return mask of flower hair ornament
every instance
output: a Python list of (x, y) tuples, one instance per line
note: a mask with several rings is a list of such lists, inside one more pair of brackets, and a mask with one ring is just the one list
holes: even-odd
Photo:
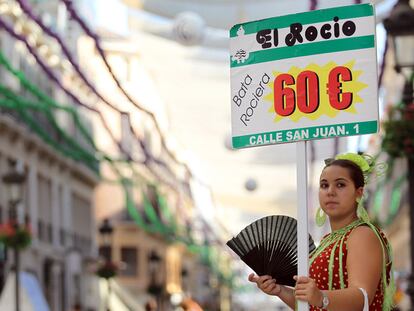
[(361, 170), (364, 176), (364, 181), (365, 185), (369, 183), (370, 179), (370, 176), (374, 175), (378, 177), (385, 175), (387, 168), (387, 164), (383, 162), (377, 163), (375, 158), (367, 154), (361, 153), (344, 153), (338, 155), (334, 158), (330, 158), (325, 160), (325, 164), (328, 165), (336, 160), (346, 160), (352, 162), (358, 166)]

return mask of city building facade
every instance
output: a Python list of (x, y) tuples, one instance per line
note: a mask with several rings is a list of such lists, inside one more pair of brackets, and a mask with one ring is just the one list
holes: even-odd
[[(11, 167), (11, 163), (16, 162), (23, 166), (26, 178), (24, 186), (25, 195), (18, 209), (18, 219), (29, 224), (32, 236), (31, 245), (19, 254), (21, 258), (20, 271), (22, 280), (20, 298), (21, 304), (34, 302), (35, 297), (30, 297), (30, 289), (42, 296), (49, 309), (55, 311), (66, 311), (78, 306), (85, 310), (99, 310), (99, 296), (97, 279), (91, 267), (97, 256), (95, 236), (94, 189), (99, 181), (99, 162), (95, 159), (85, 161), (75, 153), (79, 151), (92, 154), (96, 151), (92, 144), (84, 136), (93, 137), (92, 124), (85, 113), (81, 117), (75, 103), (57, 86), (44, 69), (50, 69), (59, 81), (69, 81), (71, 77), (54, 40), (46, 36), (16, 1), (3, 1), (1, 20), (12, 28), (4, 27), (0, 35), (2, 62), (0, 77), (2, 101), (0, 119), (0, 173), (3, 177)], [(63, 4), (58, 1), (34, 2), (33, 13), (52, 30), (68, 39), (72, 52), (76, 55), (76, 44), (80, 29), (73, 26), (64, 11)], [(14, 288), (8, 285), (13, 282), (15, 258), (12, 249), (5, 248), (1, 260), (0, 269), (1, 305), (10, 307), (10, 302), (14, 303)], [(0, 220), (3, 226), (9, 221), (10, 211), (9, 194), (3, 185), (0, 189)], [(45, 68), (39, 66), (38, 60), (44, 60)], [(30, 275), (30, 285), (22, 275)], [(83, 124), (83, 134), (76, 122)], [(30, 302), (23, 302), (26, 296)], [(38, 61), (32, 52), (37, 53)]]

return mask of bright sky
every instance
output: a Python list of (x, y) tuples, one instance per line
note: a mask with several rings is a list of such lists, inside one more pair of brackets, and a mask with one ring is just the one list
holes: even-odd
[(95, 26), (104, 26), (108, 29), (119, 34), (124, 35), (128, 34), (128, 9), (121, 1), (117, 0), (94, 0), (90, 1), (82, 1), (82, 7), (86, 9), (81, 11), (85, 12), (86, 11), (93, 12), (93, 15), (88, 17), (89, 22), (93, 19)]

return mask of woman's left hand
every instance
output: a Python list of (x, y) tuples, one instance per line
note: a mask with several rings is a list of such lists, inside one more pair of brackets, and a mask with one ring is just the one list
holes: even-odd
[(323, 300), (322, 292), (318, 288), (315, 281), (311, 278), (303, 276), (293, 276), (296, 281), (296, 285), (294, 289), (295, 298), (302, 301), (307, 301), (311, 305), (318, 307), (322, 306), (322, 298)]

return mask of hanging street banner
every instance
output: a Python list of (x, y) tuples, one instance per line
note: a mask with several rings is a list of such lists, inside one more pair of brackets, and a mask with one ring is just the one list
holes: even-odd
[(361, 4), (288, 15), (234, 25), (230, 31), (232, 142), (234, 148), (293, 142), (298, 141), (374, 133), (378, 131), (377, 62), (375, 40), (375, 23), (373, 6), (369, 4)]

